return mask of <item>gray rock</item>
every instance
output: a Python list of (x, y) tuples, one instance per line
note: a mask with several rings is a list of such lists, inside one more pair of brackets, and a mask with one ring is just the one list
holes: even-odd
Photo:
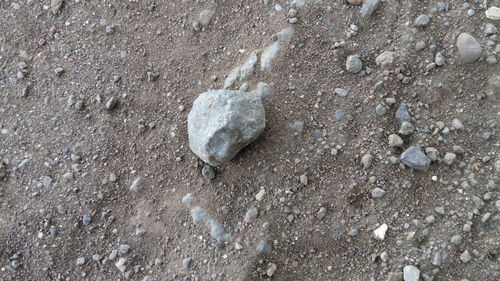
[(452, 165), (455, 161), (457, 157), (458, 156), (454, 153), (449, 153), (451, 152), (447, 153), (446, 153), (444, 157), (444, 163), (447, 165)]
[(465, 263), (469, 262), (472, 258), (469, 252), (467, 251), (469, 250), (465, 250), (460, 256), (461, 261), (464, 263)]
[(464, 125), (463, 124), (459, 119), (455, 118), (454, 118), (451, 123), (452, 127), (456, 129), (456, 130), (460, 130), (464, 129)]
[(102, 260), (102, 256), (98, 254), (94, 254), (92, 257), (93, 260), (97, 262), (101, 261)]
[(429, 166), (431, 161), (421, 149), (415, 146), (412, 146), (406, 150), (402, 153), (400, 158), (401, 158), (402, 163), (411, 168), (416, 170), (420, 170), (422, 171), (427, 170)]
[(136, 192), (140, 191), (143, 187), (143, 181), (141, 177), (139, 177), (135, 179), (134, 180), (129, 188), (130, 191)]
[(399, 133), (402, 135), (409, 135), (413, 133), (414, 131), (414, 126), (408, 121), (403, 121), (400, 128)]
[(82, 221), (83, 225), (87, 226), (88, 225), (90, 224), (91, 220), (91, 216), (88, 214), (84, 214), (82, 218)]
[(390, 51), (384, 51), (384, 52), (377, 56), (375, 61), (376, 63), (376, 65), (383, 67), (387, 67), (393, 64), (394, 60), (394, 52)]
[(113, 261), (117, 258), (118, 254), (118, 250), (115, 249), (114, 251), (113, 249), (108, 257), (109, 260)]
[(256, 89), (252, 91), (252, 93), (258, 96), (262, 99), (264, 99), (271, 95), (272, 92), (270, 87), (269, 84), (263, 82), (259, 82), (256, 87)]
[(335, 111), (335, 116), (336, 120), (340, 120), (339, 121), (344, 119), (345, 117), (345, 112), (343, 110), (339, 109)]
[(53, 14), (57, 14), (57, 13), (61, 8), (63, 4), (63, 0), (51, 0), (50, 7)]
[(402, 103), (398, 108), (395, 113), (395, 118), (401, 121), (411, 121), (412, 119), (412, 118), (409, 113), (405, 104)]
[(270, 254), (272, 249), (271, 246), (272, 245), (269, 245), (267, 241), (263, 240), (261, 240), (258, 244), (256, 248), (257, 252), (264, 254)]
[(438, 251), (437, 253), (435, 253), (432, 260), (432, 264), (435, 266), (441, 266), (441, 262), (442, 260), (441, 255)]
[(435, 57), (435, 64), (438, 66), (443, 66), (445, 63), (445, 59), (443, 55), (439, 52), (438, 52)]
[(214, 169), (210, 166), (209, 165), (205, 165), (202, 169), (202, 173), (203, 177), (209, 180), (214, 180), (216, 175)]
[(462, 241), (462, 236), (459, 234), (452, 236), (450, 240), (451, 243), (455, 245), (459, 245)]
[(258, 209), (255, 207), (253, 206), (249, 209), (248, 209), (245, 215), (244, 220), (247, 223), (249, 223), (258, 216)]
[(374, 188), (371, 192), (372, 198), (378, 199), (379, 198), (383, 197), (385, 195), (386, 191), (384, 189), (380, 188), (376, 187), (378, 188)]
[(361, 71), (363, 66), (363, 64), (359, 56), (360, 55), (351, 55), (347, 58), (346, 63), (346, 70), (351, 73), (357, 73)]
[(395, 165), (399, 164), (401, 161), (398, 157), (394, 156), (390, 156), (389, 159), (390, 162)]
[(482, 48), (478, 41), (471, 35), (467, 33), (461, 33), (457, 38), (456, 44), (460, 55), (462, 59), (465, 63), (470, 63), (474, 62), (480, 58), (482, 53)]
[(377, 105), (375, 110), (377, 115), (379, 116), (383, 116), (387, 113), (387, 109), (384, 105), (380, 104)]
[(390, 134), (388, 138), (388, 142), (391, 147), (399, 147), (403, 145), (403, 141), (401, 137), (399, 135), (395, 134)]
[(238, 66), (230, 71), (225, 80), (223, 87), (223, 89), (226, 89), (230, 87), (239, 79), (240, 75), (240, 70), (241, 70), (240, 66)]
[(371, 166), (373, 158), (374, 157), (370, 154), (368, 153), (364, 155), (363, 155), (361, 159), (361, 162), (364, 168), (367, 169)]
[(437, 160), (439, 156), (439, 152), (436, 148), (432, 147), (427, 147), (425, 150), (426, 155), (432, 160), (430, 161), (437, 161)]
[(361, 15), (362, 19), (366, 20), (370, 18), (374, 12), (379, 6), (381, 2), (381, 0), (365, 0), (360, 10)]
[(210, 23), (214, 15), (214, 12), (210, 10), (204, 10), (200, 12), (199, 17), (199, 21), (201, 25), (206, 26)]
[(188, 124), (189, 144), (192, 151), (204, 161), (213, 166), (218, 166), (234, 158), (239, 151), (257, 138), (263, 131), (265, 127), (265, 112), (260, 97), (245, 92), (221, 90), (211, 90), (202, 94), (194, 101), (192, 109), (188, 117)]
[(272, 68), (272, 63), (277, 54), (280, 49), (280, 43), (279, 41), (275, 41), (274, 43), (265, 48), (261, 55), (261, 70), (264, 71), (270, 71)]
[(486, 35), (490, 35), (495, 34), (497, 33), (497, 29), (496, 26), (490, 23), (486, 23), (484, 28), (484, 32)]
[(188, 258), (184, 258), (182, 261), (182, 264), (183, 268), (189, 269), (191, 267), (192, 263), (192, 258), (190, 257), (186, 257)]
[(130, 246), (126, 244), (121, 244), (118, 249), (120, 255), (124, 255), (128, 253), (130, 250)]
[(80, 266), (85, 264), (86, 261), (84, 257), (80, 257), (76, 259), (76, 265), (80, 265)]
[(245, 79), (251, 75), (253, 74), (256, 62), (257, 62), (257, 54), (254, 52), (252, 52), (247, 60), (240, 68), (240, 75), (239, 79), (241, 80)]
[(430, 17), (428, 15), (424, 14), (420, 15), (415, 19), (415, 26), (420, 27), (424, 27), (428, 25), (430, 21)]
[(191, 193), (186, 194), (183, 198), (182, 201), (182, 202), (185, 206), (190, 207), (188, 208), (192, 207), (192, 206), (194, 199)]
[(105, 105), (106, 109), (111, 111), (112, 110), (116, 108), (118, 104), (118, 98), (115, 97), (111, 97), (106, 103)]
[(404, 267), (403, 271), (403, 275), (404, 281), (419, 281), (420, 279), (420, 271), (417, 267), (410, 265), (408, 265)]
[(353, 237), (358, 235), (359, 233), (358, 229), (353, 229), (349, 231), (348, 234), (349, 236)]
[(340, 88), (335, 88), (334, 90), (334, 94), (338, 95), (339, 96), (344, 97), (348, 95), (348, 91), (344, 89)]
[(191, 209), (191, 213), (192, 219), (194, 224), (197, 224), (201, 222), (205, 222), (209, 220), (210, 218), (210, 217), (207, 212), (203, 209), (199, 207), (198, 207)]

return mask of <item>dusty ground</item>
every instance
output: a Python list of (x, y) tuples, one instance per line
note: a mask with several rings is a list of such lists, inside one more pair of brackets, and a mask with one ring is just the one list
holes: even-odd
[[(264, 100), (268, 126), (261, 137), (218, 171), (214, 181), (201, 176), (202, 163), (189, 149), (185, 122), (192, 102), (202, 91), (221, 88), (228, 71), (245, 61), (251, 51), (261, 50), (272, 42), (272, 35), (286, 27), (290, 2), (278, 0), (282, 11), (258, 1), (186, 1), (66, 0), (54, 16), (47, 1), (0, 1), (0, 156), (6, 176), (0, 182), (0, 280), (402, 280), (403, 266), (414, 265), (421, 270), (421, 280), (500, 281), (499, 181), (499, 101), (488, 89), (488, 79), (499, 72), (498, 63), (486, 62), (487, 57), (499, 59), (497, 35), (484, 33), (485, 23), (500, 25), (485, 18), (483, 1), (448, 1), (448, 10), (438, 11), (438, 1), (386, 0), (364, 23), (360, 19), (360, 7), (341, 1), (315, 1), (297, 9), (294, 35), (281, 49), (271, 71), (257, 70), (247, 81), (251, 89), (261, 80), (271, 85), (273, 94)], [(228, 244), (217, 243), (203, 226), (193, 224), (189, 210), (180, 200), (188, 193), (232, 235)], [(427, 171), (416, 171), (388, 161), (412, 145), (438, 148), (440, 155)], [(402, 148), (388, 146), (388, 135), (398, 132), (400, 124), (393, 116), (400, 103), (405, 103), (414, 119), (415, 132), (405, 137)], [(483, 47), (481, 60), (465, 65), (458, 56), (454, 38), (461, 32), (471, 33)], [(346, 57), (358, 53), (364, 64), (362, 75), (346, 72)], [(374, 61), (385, 50), (396, 51), (395, 62), (384, 72)], [(197, 31), (192, 25), (205, 8), (214, 12), (211, 23)], [(373, 238), (373, 231), (383, 222), (390, 227), (383, 242)], [(414, 19), (422, 13), (432, 16), (428, 27), (414, 28)], [(450, 128), (454, 117), (460, 119), (465, 128), (441, 134), (441, 125)], [(246, 211), (254, 205), (260, 214), (249, 223), (242, 222)], [(263, 239), (273, 246), (270, 254), (257, 253), (256, 246)], [(438, 51), (447, 59), (445, 65), (428, 69)], [(459, 155), (454, 163), (448, 166), (441, 160), (448, 151)], [(374, 157), (370, 168), (364, 168), (360, 158), (369, 152)], [(138, 176), (144, 181), (139, 193), (128, 190)], [(123, 244), (131, 247), (113, 260), (108, 256)], [(104, 105), (113, 96), (120, 100), (115, 110), (107, 110)], [(375, 186), (387, 191), (381, 199), (371, 197)], [(297, 120), (306, 124), (302, 134), (289, 125)], [(336, 87), (350, 91), (346, 98), (331, 94)], [(381, 103), (388, 109), (384, 116), (377, 115), (374, 108)], [(351, 24), (358, 25), (357, 34), (349, 38), (347, 34)], [(348, 117), (337, 121), (335, 112), (341, 108)], [(126, 262), (122, 273), (115, 264), (122, 257)], [(260, 202), (254, 198), (261, 188), (267, 191)], [(425, 49), (415, 50), (417, 40), (425, 40)], [(432, 265), (436, 252), (443, 258), (439, 265)], [(160, 74), (157, 80), (149, 81), (147, 72)], [(471, 254), (470, 262), (460, 259), (465, 250)], [(193, 258), (189, 268), (181, 263), (187, 256)], [(385, 81), (382, 89), (372, 91), (378, 81)], [(449, 241), (458, 233), (462, 238), (457, 244)], [(479, 197), (483, 205), (474, 204), (473, 195)], [(489, 1), (488, 6), (500, 6), (500, 1)], [(386, 98), (395, 98), (396, 104), (388, 104)], [(473, 16), (466, 15), (469, 8), (476, 12)]]

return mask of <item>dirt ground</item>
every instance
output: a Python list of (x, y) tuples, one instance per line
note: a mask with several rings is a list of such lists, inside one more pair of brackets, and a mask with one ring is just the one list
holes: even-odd
[[(500, 281), (500, 194), (497, 187), (500, 173), (499, 133), (500, 103), (488, 80), (500, 74), (498, 32), (485, 34), (486, 23), (500, 29), (499, 22), (485, 18), (486, 7), (500, 6), (500, 1), (455, 1), (384, 0), (369, 19), (361, 19), (360, 7), (341, 0), (295, 1), (277, 0), (265, 5), (259, 0), (179, 0), (175, 1), (101, 0), (65, 0), (54, 15), (48, 0), (0, 0), (0, 280), (373, 280), (403, 280), (403, 268), (411, 264), (420, 270), (420, 280)], [(188, 148), (187, 116), (195, 98), (208, 89), (221, 89), (228, 72), (245, 61), (252, 50), (260, 54), (273, 40), (273, 35), (291, 25), (295, 32), (282, 46), (269, 72), (257, 66), (254, 74), (246, 80), (251, 90), (261, 81), (270, 84), (273, 93), (263, 101), (267, 120), (265, 132), (230, 162), (216, 169), (216, 178), (210, 181), (200, 173), (205, 164)], [(437, 148), (439, 155), (426, 171), (417, 171), (390, 161), (412, 145)], [(193, 223), (189, 209), (180, 201), (191, 192), (195, 206), (200, 206), (222, 225), (230, 237), (228, 243), (218, 243), (204, 226)], [(474, 63), (463, 63), (457, 50), (456, 39), (461, 32), (471, 33), (482, 46), (482, 57)], [(414, 132), (402, 137), (403, 146), (390, 147), (387, 136), (398, 133), (401, 124), (393, 115), (403, 102), (413, 118)], [(363, 62), (363, 72), (356, 74), (346, 71), (346, 58), (357, 53)], [(376, 57), (386, 50), (395, 52), (394, 62), (385, 68), (376, 64)], [(376, 240), (372, 232), (384, 223), (390, 227), (384, 240)], [(214, 12), (209, 25), (196, 24), (203, 9)], [(422, 14), (430, 15), (429, 25), (415, 28), (415, 19)], [(267, 254), (255, 250), (260, 241), (267, 241), (272, 250)], [(245, 223), (244, 216), (251, 207), (257, 207), (258, 216)], [(439, 52), (447, 60), (443, 66), (431, 65)], [(134, 193), (130, 188), (136, 178), (141, 178), (141, 189)], [(445, 154), (453, 152), (457, 157), (453, 163), (445, 164)], [(105, 108), (111, 96), (119, 101), (114, 109)], [(368, 153), (374, 158), (366, 168), (361, 160)], [(346, 97), (333, 94), (336, 87), (349, 91)], [(374, 187), (386, 190), (382, 197), (372, 196)], [(290, 125), (298, 121), (305, 123), (303, 132)], [(381, 116), (375, 111), (379, 103), (388, 111)], [(453, 128), (452, 119), (463, 122), (463, 128)], [(254, 196), (265, 189), (261, 201)], [(421, 41), (426, 42), (422, 49), (414, 47)], [(338, 119), (339, 109), (346, 117)], [(373, 89), (382, 80), (384, 86)]]

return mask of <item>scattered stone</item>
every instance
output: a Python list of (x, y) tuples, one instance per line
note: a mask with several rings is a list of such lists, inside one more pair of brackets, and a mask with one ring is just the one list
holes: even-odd
[(451, 123), (452, 127), (456, 129), (456, 130), (460, 130), (464, 129), (464, 126), (462, 122), (458, 119), (454, 118)]
[(186, 194), (183, 198), (182, 201), (182, 202), (185, 206), (190, 207), (188, 208), (192, 207), (192, 206), (194, 199), (191, 193)]
[(393, 64), (394, 60), (394, 52), (390, 51), (384, 51), (384, 52), (377, 56), (376, 61), (375, 59), (376, 65), (383, 67), (384, 68), (385, 68)]
[(430, 21), (430, 17), (428, 15), (424, 14), (420, 15), (415, 19), (415, 26), (420, 27), (424, 27), (428, 25)]
[(395, 134), (391, 134), (388, 138), (389, 145), (392, 147), (399, 147), (403, 145), (403, 141), (401, 137), (399, 135)]
[(264, 254), (270, 254), (271, 252), (271, 247), (266, 240), (261, 240), (258, 244), (256, 248), (257, 252)]
[(488, 19), (497, 21), (500, 20), (500, 8), (495, 6), (493, 6), (489, 8), (485, 11), (485, 14)]
[(202, 169), (202, 173), (203, 177), (209, 180), (211, 180), (215, 179), (216, 176), (215, 171), (210, 165), (205, 165)]
[(382, 0), (364, 0), (364, 2), (360, 10), (361, 15), (362, 19), (366, 20), (370, 18), (376, 9), (378, 8), (381, 1)]
[(334, 90), (334, 94), (338, 95), (339, 96), (344, 97), (348, 95), (348, 91), (344, 89), (340, 88), (335, 88)]
[(159, 76), (159, 74), (154, 72), (147, 72), (147, 76), (148, 82), (153, 82), (157, 80), (158, 80)]
[(372, 198), (378, 199), (379, 198), (383, 197), (385, 195), (386, 191), (384, 189), (380, 188), (376, 187), (378, 188), (374, 188), (371, 192)]
[(106, 26), (105, 29), (106, 34), (113, 34), (115, 31), (115, 27), (110, 25), (108, 26)]
[(261, 201), (265, 195), (266, 193), (265, 189), (261, 189), (255, 196), (255, 198), (257, 201)]
[(75, 103), (75, 107), (77, 110), (81, 110), (83, 109), (85, 104), (84, 103), (82, 100), (80, 100)]
[(347, 0), (347, 2), (353, 5), (359, 5), (363, 3), (363, 0)]
[(139, 177), (135, 179), (134, 180), (129, 188), (130, 191), (136, 192), (140, 191), (143, 187), (143, 181), (141, 177)]
[(359, 233), (358, 229), (353, 229), (349, 231), (348, 234), (349, 236), (353, 237), (358, 235)]
[(414, 131), (414, 126), (408, 121), (403, 121), (400, 128), (399, 133), (402, 135), (409, 135), (413, 133)]
[(326, 210), (327, 211), (325, 207), (321, 207), (318, 212), (316, 216), (317, 218), (321, 220), (326, 214)]
[(118, 250), (115, 249), (114, 251), (113, 249), (108, 257), (108, 259), (112, 261), (116, 259), (118, 255)]
[(432, 260), (432, 264), (435, 266), (441, 266), (441, 262), (442, 260), (441, 255), (438, 251), (437, 253), (435, 253)]
[(380, 104), (377, 105), (375, 110), (377, 115), (379, 116), (383, 116), (387, 113), (387, 109), (384, 105)]
[(386, 233), (388, 229), (388, 225), (384, 223), (385, 224), (383, 224), (373, 231), (373, 235), (376, 240), (383, 241), (385, 239)]
[(445, 154), (444, 161), (446, 165), (452, 165), (455, 161), (457, 157), (458, 156), (454, 153), (453, 153), (450, 152)]
[(56, 75), (59, 76), (60, 76), (66, 71), (62, 68), (61, 67), (57, 68), (54, 70)]
[(420, 271), (417, 267), (410, 265), (408, 265), (404, 267), (403, 271), (403, 275), (404, 281), (419, 281), (420, 279)]
[(258, 216), (258, 209), (255, 207), (253, 206), (249, 209), (248, 209), (245, 215), (244, 220), (247, 223), (249, 223)]
[(118, 98), (115, 97), (111, 97), (106, 103), (105, 105), (106, 109), (110, 111), (114, 109), (115, 109), (118, 104)]
[(465, 250), (460, 256), (461, 261), (464, 263), (465, 263), (469, 262), (472, 258), (469, 252), (467, 251), (469, 250)]
[(431, 224), (435, 222), (436, 220), (435, 216), (433, 215), (431, 215), (425, 218), (426, 222)]
[(303, 185), (307, 185), (308, 183), (308, 179), (307, 175), (303, 174), (304, 175), (300, 175), (299, 179), (300, 181)]
[(437, 160), (439, 156), (439, 152), (436, 148), (432, 147), (427, 147), (425, 150), (426, 155), (432, 160), (430, 161), (437, 161)]
[(458, 51), (462, 59), (466, 63), (470, 63), (474, 62), (479, 59), (482, 53), (482, 48), (478, 41), (471, 35), (467, 33), (461, 33), (457, 38), (457, 45)]
[(254, 52), (252, 52), (247, 60), (240, 68), (240, 74), (239, 79), (241, 80), (245, 79), (251, 75), (253, 74), (256, 62), (257, 62), (257, 54)]
[(211, 22), (213, 15), (214, 17), (214, 12), (210, 10), (204, 10), (200, 12), (199, 17), (199, 23), (203, 26), (207, 26)]
[(192, 109), (188, 117), (188, 123), (189, 145), (192, 151), (204, 161), (213, 166), (219, 166), (235, 157), (238, 152), (257, 138), (263, 131), (265, 127), (265, 112), (260, 97), (243, 92), (238, 91), (218, 90), (211, 90), (202, 94), (194, 101)]
[(361, 159), (361, 162), (364, 168), (367, 169), (371, 166), (373, 158), (374, 157), (370, 154), (368, 153), (364, 155), (363, 155)]
[(406, 150), (402, 153), (400, 158), (401, 158), (402, 163), (411, 168), (417, 170), (423, 171), (427, 170), (430, 164), (431, 160), (426, 155), (419, 147), (415, 146), (412, 146)]
[(192, 263), (192, 258), (190, 257), (186, 257), (188, 258), (184, 258), (182, 261), (182, 264), (183, 268), (189, 269), (191, 267)]
[(261, 70), (264, 71), (270, 71), (272, 68), (272, 63), (278, 52), (280, 48), (280, 44), (279, 41), (276, 41), (264, 49), (264, 50), (261, 55)]
[(120, 272), (125, 273), (126, 271), (126, 267), (127, 259), (125, 258), (120, 258), (115, 264), (115, 265)]
[(118, 251), (120, 255), (124, 255), (128, 253), (130, 249), (130, 246), (126, 244), (121, 244), (118, 249)]
[(361, 71), (363, 66), (362, 62), (359, 56), (360, 55), (351, 55), (347, 58), (346, 63), (346, 70), (351, 73), (357, 73)]
[(76, 265), (80, 265), (78, 266), (84, 265), (86, 261), (84, 257), (79, 257), (78, 259), (77, 257), (76, 264)]
[(276, 264), (272, 263), (270, 263), (268, 269), (266, 271), (266, 275), (271, 278), (274, 274), (276, 272), (277, 268)]
[(53, 14), (57, 14), (57, 13), (61, 8), (63, 4), (63, 0), (51, 0), (51, 4), (50, 7)]
[(452, 236), (452, 238), (450, 240), (451, 243), (455, 245), (459, 245), (462, 241), (462, 236), (459, 234)]
[(254, 94), (261, 98), (262, 100), (266, 98), (270, 95), (271, 95), (271, 88), (268, 83), (260, 82), (256, 85), (258, 86), (252, 92), (252, 94)]
[(93, 260), (97, 262), (101, 261), (102, 260), (102, 256), (98, 254), (94, 254), (92, 257)]
[(435, 57), (435, 64), (438, 66), (443, 66), (445, 63), (445, 59), (443, 55), (439, 52), (438, 52)]
[(84, 214), (82, 218), (82, 221), (83, 225), (87, 226), (88, 225), (90, 224), (91, 220), (91, 216), (88, 214)]
[(491, 35), (496, 34), (498, 30), (497, 29), (495, 25), (490, 23), (486, 23), (484, 29), (484, 33), (487, 35)]
[(401, 104), (398, 108), (395, 113), (395, 118), (401, 121), (411, 121), (412, 119), (412, 118), (409, 113), (405, 104)]
[(225, 80), (224, 84), (223, 89), (226, 89), (230, 87), (238, 80), (240, 76), (240, 73), (241, 67), (239, 66), (230, 71)]

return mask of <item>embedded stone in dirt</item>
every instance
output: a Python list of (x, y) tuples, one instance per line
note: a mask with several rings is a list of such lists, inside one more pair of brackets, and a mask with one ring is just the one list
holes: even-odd
[(362, 62), (359, 56), (360, 55), (352, 55), (348, 57), (346, 61), (346, 70), (351, 73), (357, 73), (361, 71), (363, 66)]
[(219, 90), (212, 90), (203, 93), (194, 101), (192, 109), (188, 117), (188, 124), (189, 144), (192, 151), (205, 162), (213, 166), (218, 166), (233, 159), (239, 151), (257, 138), (263, 131), (265, 127), (265, 111), (259, 96), (249, 93), (239, 91)]
[(498, 7), (493, 6), (489, 8), (485, 11), (485, 13), (486, 17), (491, 20), (500, 20), (500, 8)]
[(417, 267), (410, 265), (408, 265), (404, 267), (403, 271), (404, 277), (403, 275), (404, 281), (416, 281), (420, 280), (420, 271)]
[(457, 38), (457, 47), (460, 55), (463, 61), (467, 63), (472, 63), (479, 59), (482, 53), (482, 48), (478, 41), (471, 35), (467, 33), (461, 33)]
[(411, 147), (404, 151), (401, 155), (401, 161), (407, 166), (413, 169), (420, 170), (424, 171), (428, 169), (429, 165), (430, 165), (431, 159), (427, 157), (425, 153), (419, 148), (415, 146), (411, 146)]

